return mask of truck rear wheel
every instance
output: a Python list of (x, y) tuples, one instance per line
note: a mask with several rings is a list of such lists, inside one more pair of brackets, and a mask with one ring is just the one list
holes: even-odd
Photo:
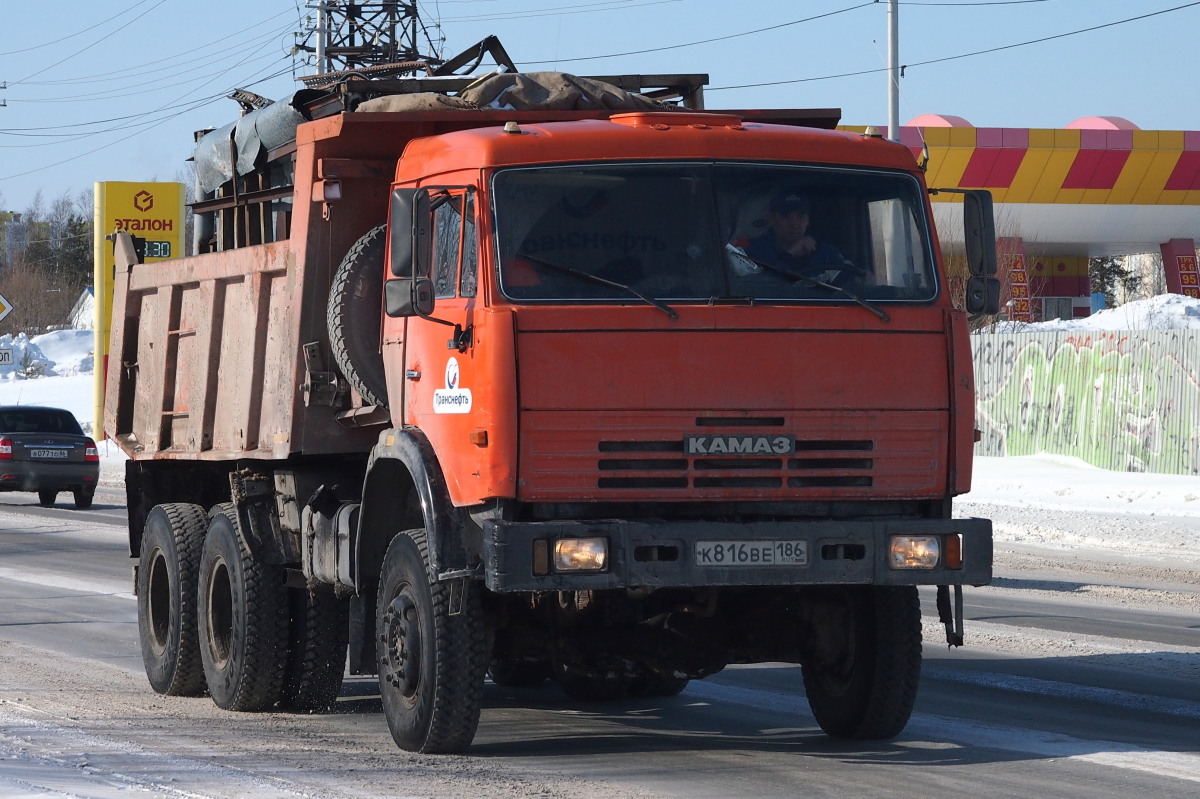
[(290, 616), (287, 664), (280, 702), (285, 709), (300, 712), (318, 712), (327, 710), (337, 698), (342, 684), (346, 661), (349, 630), (349, 599), (337, 597), (331, 587), (322, 586), (315, 590), (306, 588), (289, 588), (288, 593)]
[(831, 589), (821, 613), (827, 619), (817, 632), (818, 644), (803, 664), (803, 681), (812, 713), (822, 730), (834, 737), (867, 740), (889, 739), (899, 734), (907, 723), (915, 702), (921, 668), (921, 625), (918, 593), (915, 586), (856, 586)]
[(327, 325), (333, 357), (346, 379), (367, 403), (381, 407), (387, 407), (387, 394), (384, 367), (380, 350), (383, 271), (386, 239), (386, 225), (379, 225), (366, 233), (351, 247), (336, 271), (330, 289), (327, 307)]
[(286, 662), (287, 640), (287, 589), (278, 567), (257, 563), (245, 553), (237, 534), (235, 509), (230, 505), (221, 505), (212, 515), (200, 563), (198, 631), (205, 676), (214, 703), (225, 710), (252, 711), (270, 707), (280, 698)]
[(152, 688), (161, 695), (196, 696), (204, 692), (205, 680), (197, 631), (197, 580), (207, 524), (206, 514), (200, 506), (182, 503), (156, 505), (147, 516), (141, 543), (137, 579), (137, 595), (139, 640), (146, 673)]
[[(401, 749), (424, 753), (451, 753), (467, 749), (478, 727), (487, 658), (479, 583), (470, 580), (453, 586), (431, 576), (426, 531), (411, 530), (394, 537), (384, 558), (378, 594), (377, 629), (380, 691), (385, 714), (393, 738)], [(451, 612), (452, 588), (463, 590), (455, 612)]]

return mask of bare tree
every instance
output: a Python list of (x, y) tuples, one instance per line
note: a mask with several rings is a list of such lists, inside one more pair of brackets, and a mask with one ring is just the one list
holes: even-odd
[(47, 207), (40, 190), (35, 195), (22, 215), (20, 223), (9, 225), (10, 260), (0, 278), (0, 285), (13, 310), (0, 324), (0, 333), (22, 332), (32, 336), (44, 332), (48, 327), (64, 324), (82, 289), (91, 279), (91, 238), (89, 221), (76, 213), (76, 204), (68, 194), (62, 195)]

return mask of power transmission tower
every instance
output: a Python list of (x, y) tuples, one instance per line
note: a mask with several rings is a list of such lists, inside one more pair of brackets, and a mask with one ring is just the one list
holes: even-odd
[(380, 0), (376, 2), (346, 2), (342, 0), (307, 0), (306, 6), (317, 11), (315, 23), (297, 46), (298, 50), (313, 53), (316, 59), (315, 68), (321, 74), (363, 70), (367, 68), (418, 62), (434, 65), (442, 62), (436, 55), (423, 53), (418, 41), (423, 34), (431, 52), (433, 46), (420, 20), (416, 0)]

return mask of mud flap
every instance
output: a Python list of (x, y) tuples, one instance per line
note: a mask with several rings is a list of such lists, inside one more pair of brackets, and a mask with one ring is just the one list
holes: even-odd
[(937, 588), (937, 607), (940, 621), (945, 627), (948, 646), (961, 647), (964, 641), (963, 628), (963, 598), (962, 587), (959, 583), (953, 586), (955, 594), (953, 611), (951, 607), (949, 592), (950, 586), (940, 584)]

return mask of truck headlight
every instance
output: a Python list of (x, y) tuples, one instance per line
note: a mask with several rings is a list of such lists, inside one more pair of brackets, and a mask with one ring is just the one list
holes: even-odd
[(553, 562), (554, 572), (604, 571), (607, 566), (607, 539), (602, 537), (582, 538), (559, 539), (555, 541)]
[(912, 536), (903, 535), (891, 537), (889, 541), (888, 554), (889, 566), (893, 569), (931, 569), (936, 568), (939, 562), (941, 552), (940, 539), (936, 536)]

